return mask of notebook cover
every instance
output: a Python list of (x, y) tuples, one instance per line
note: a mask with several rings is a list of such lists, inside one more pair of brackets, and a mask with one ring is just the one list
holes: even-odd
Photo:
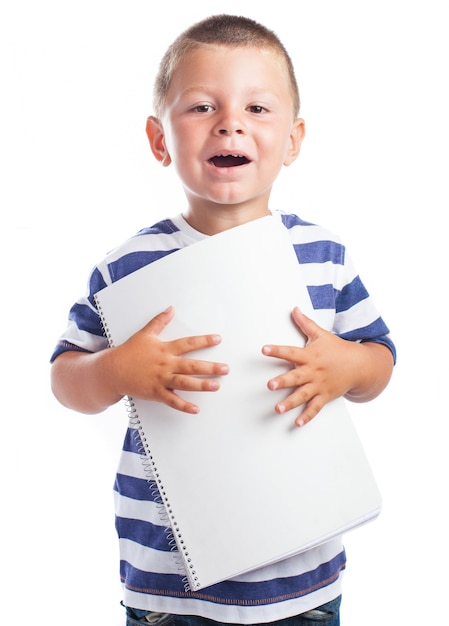
[(161, 311), (174, 304), (177, 315), (159, 336), (167, 340), (190, 335), (220, 333), (223, 343), (188, 356), (228, 363), (231, 372), (221, 379), (221, 389), (216, 393), (183, 392), (202, 409), (198, 415), (188, 415), (159, 403), (128, 398), (131, 423), (144, 444), (143, 461), (149, 481), (156, 479), (164, 506), (164, 518), (169, 520), (190, 589), (197, 590), (304, 551), (379, 515), (381, 496), (343, 398), (327, 404), (315, 419), (301, 429), (293, 425), (300, 408), (278, 416), (273, 406), (290, 392), (267, 390), (266, 381), (290, 367), (286, 362), (264, 356), (260, 350), (265, 343), (304, 346), (304, 339), (291, 319), (291, 310), (297, 305), (313, 319), (314, 315), (294, 249), (285, 227), (274, 217), (268, 216), (204, 239), (138, 270), (97, 293), (95, 297), (111, 345), (119, 345)]

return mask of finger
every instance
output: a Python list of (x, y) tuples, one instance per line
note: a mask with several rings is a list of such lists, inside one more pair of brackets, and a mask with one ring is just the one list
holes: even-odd
[(305, 315), (298, 307), (295, 307), (292, 312), (292, 317), (299, 329), (309, 340), (313, 340), (317, 338), (321, 333), (323, 329), (310, 318)]
[(303, 358), (303, 349), (295, 346), (273, 345), (264, 345), (261, 352), (266, 356), (278, 358), (297, 364), (302, 364)]
[(312, 389), (309, 385), (304, 385), (294, 390), (288, 397), (287, 397), (275, 405), (275, 409), (277, 413), (282, 414), (286, 412), (304, 405), (311, 400), (314, 396)]
[(187, 413), (192, 414), (197, 414), (200, 412), (200, 408), (195, 404), (186, 400), (178, 395), (172, 390), (166, 389), (160, 395), (157, 400), (176, 410)]
[(279, 389), (298, 387), (305, 384), (310, 381), (310, 375), (307, 370), (306, 366), (294, 368), (281, 375), (269, 380), (267, 384), (268, 389), (272, 391)]
[(179, 356), (202, 349), (215, 346), (221, 343), (221, 336), (216, 334), (185, 337), (168, 342), (173, 353)]
[(295, 420), (296, 426), (301, 427), (310, 422), (319, 412), (323, 407), (325, 403), (317, 395), (307, 400), (308, 395), (307, 390), (303, 389), (297, 391), (283, 401), (277, 404), (275, 408), (277, 413), (282, 414), (290, 410), (299, 406), (303, 406), (303, 409), (300, 414)]
[(173, 306), (169, 306), (166, 310), (160, 313), (153, 318), (144, 328), (152, 334), (159, 335), (162, 331), (174, 317), (175, 311)]
[(181, 357), (176, 362), (175, 366), (173, 369), (174, 373), (179, 374), (186, 374), (192, 376), (218, 376), (227, 375), (229, 372), (229, 367), (227, 364), (214, 362), (210, 361), (190, 359)]
[(199, 413), (200, 409), (197, 405), (186, 400), (177, 394), (174, 390), (196, 392), (214, 392), (219, 390), (220, 384), (216, 379), (198, 378), (176, 374), (172, 377), (166, 388), (160, 391), (158, 400), (166, 404), (172, 408), (184, 412), (194, 414)]
[(177, 390), (203, 392), (216, 392), (220, 387), (219, 380), (207, 378), (199, 378), (177, 374), (176, 374), (171, 377), (171, 381), (169, 382), (168, 387), (173, 390)]
[(320, 402), (318, 398), (313, 398), (306, 406), (306, 408), (302, 412), (296, 419), (295, 422), (296, 426), (300, 427), (304, 426), (317, 416), (320, 411), (323, 407), (324, 403)]

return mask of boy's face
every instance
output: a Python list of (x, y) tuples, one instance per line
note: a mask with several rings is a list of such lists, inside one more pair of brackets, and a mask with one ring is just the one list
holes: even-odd
[(164, 165), (173, 163), (182, 182), (191, 208), (208, 208), (219, 205), (247, 205), (264, 215), (268, 210), (268, 201), (272, 185), (283, 165), (291, 164), (298, 154), (304, 133), (303, 120), (293, 120), (293, 106), (286, 69), (275, 54), (252, 47), (231, 47), (216, 46), (190, 51), (175, 70), (167, 95), (165, 113), (161, 124), (150, 118), (147, 130), (153, 152)]

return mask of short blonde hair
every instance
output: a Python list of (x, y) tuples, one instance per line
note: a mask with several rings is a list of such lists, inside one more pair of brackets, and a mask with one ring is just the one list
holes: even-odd
[(162, 118), (165, 106), (167, 92), (172, 78), (173, 73), (184, 55), (190, 51), (206, 45), (218, 45), (239, 47), (252, 46), (267, 50), (276, 54), (285, 64), (289, 80), (293, 104), (293, 111), (295, 118), (299, 114), (300, 100), (298, 87), (292, 62), (285, 48), (276, 34), (257, 22), (249, 18), (240, 16), (222, 14), (209, 17), (196, 23), (180, 34), (167, 50), (161, 61), (155, 81), (153, 95), (153, 105), (156, 116)]

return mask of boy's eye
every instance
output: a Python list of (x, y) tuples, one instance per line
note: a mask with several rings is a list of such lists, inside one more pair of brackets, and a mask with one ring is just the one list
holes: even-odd
[(250, 112), (258, 114), (265, 112), (266, 110), (263, 106), (259, 105), (251, 105), (251, 106), (247, 108), (251, 111)]
[(194, 112), (205, 113), (209, 112), (214, 109), (213, 108), (211, 105), (205, 104), (201, 104), (203, 105), (198, 105), (196, 106), (192, 109)]

